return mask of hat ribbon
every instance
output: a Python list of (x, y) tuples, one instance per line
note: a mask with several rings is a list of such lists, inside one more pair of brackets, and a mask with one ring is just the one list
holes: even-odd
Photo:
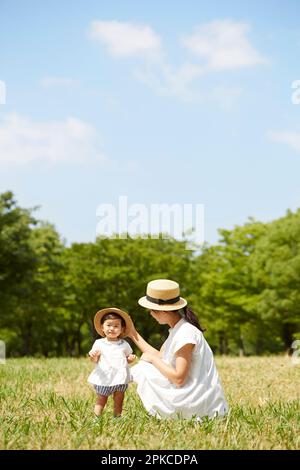
[(148, 295), (146, 295), (147, 300), (154, 303), (161, 305), (166, 304), (171, 304), (175, 303), (180, 300), (180, 296), (175, 297), (175, 298), (164, 300), (165, 299), (160, 299), (154, 298)]

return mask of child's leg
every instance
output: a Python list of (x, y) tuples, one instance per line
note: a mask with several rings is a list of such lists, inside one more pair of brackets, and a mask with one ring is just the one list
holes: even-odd
[(120, 391), (115, 391), (113, 395), (114, 407), (114, 416), (120, 416), (122, 412), (122, 409), (124, 397), (125, 393)]
[(96, 403), (94, 408), (94, 412), (96, 416), (99, 416), (102, 412), (107, 402), (108, 398), (108, 396), (101, 395), (97, 395)]

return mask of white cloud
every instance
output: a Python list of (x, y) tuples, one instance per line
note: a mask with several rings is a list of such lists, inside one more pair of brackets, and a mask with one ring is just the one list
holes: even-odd
[(273, 131), (268, 131), (268, 136), (272, 141), (277, 142), (284, 143), (288, 145), (293, 149), (299, 152), (300, 152), (300, 132), (288, 131), (283, 131), (279, 132)]
[[(92, 21), (89, 32), (90, 37), (106, 45), (111, 55), (118, 57), (137, 57), (141, 59), (139, 67), (134, 70), (134, 77), (151, 88), (159, 95), (176, 96), (186, 101), (203, 101), (204, 93), (200, 90), (193, 89), (192, 84), (203, 75), (215, 70), (219, 70), (254, 66), (267, 61), (253, 48), (246, 36), (249, 26), (245, 23), (228, 20), (216, 20), (199, 26), (194, 34), (182, 37), (181, 42), (186, 48), (195, 54), (197, 61), (186, 61), (176, 69), (167, 63), (159, 35), (149, 26), (117, 21)], [(241, 94), (241, 90), (233, 89), (224, 89), (220, 87), (208, 93), (227, 111)]]
[(0, 123), (0, 161), (16, 164), (24, 164), (35, 161), (60, 162), (85, 162), (89, 159), (96, 159), (103, 162), (106, 158), (101, 149), (101, 144), (95, 130), (88, 124), (80, 120), (73, 117), (68, 117), (65, 121), (35, 122), (16, 113), (9, 113), (4, 116)]
[(196, 89), (191, 86), (194, 81), (204, 75), (206, 72), (203, 67), (196, 64), (186, 63), (175, 70), (165, 64), (158, 69), (154, 70), (149, 68), (145, 70), (140, 69), (135, 72), (136, 78), (150, 86), (154, 91), (160, 95), (169, 96), (175, 96), (187, 102), (202, 103), (208, 99), (217, 103), (224, 111), (228, 112), (233, 110), (242, 95), (243, 91), (241, 87), (227, 87), (223, 86), (215, 87), (212, 90), (203, 92), (203, 90)]
[(41, 85), (46, 88), (55, 87), (71, 87), (75, 85), (78, 85), (78, 81), (74, 79), (66, 77), (57, 77), (51, 76), (53, 77), (44, 77), (41, 81)]
[(134, 74), (137, 79), (152, 88), (157, 94), (167, 96), (176, 96), (186, 101), (194, 101), (200, 97), (199, 93), (190, 89), (190, 84), (197, 78), (203, 74), (203, 70), (201, 67), (194, 64), (186, 63), (184, 64), (176, 70), (167, 64), (161, 63), (155, 68), (153, 66), (137, 69)]
[(90, 38), (105, 44), (107, 46), (109, 53), (116, 57), (133, 57), (135, 56), (147, 58), (152, 58), (159, 57), (161, 53), (161, 41), (159, 36), (149, 26), (117, 21), (93, 21), (90, 26), (89, 33)]
[(196, 28), (196, 32), (189, 36), (182, 37), (181, 42), (185, 47), (198, 57), (204, 60), (204, 64), (207, 69), (224, 69), (246, 67), (251, 67), (266, 62), (266, 59), (261, 56), (252, 46), (246, 36), (250, 26), (246, 23), (225, 19), (227, 20), (216, 20), (200, 26)]

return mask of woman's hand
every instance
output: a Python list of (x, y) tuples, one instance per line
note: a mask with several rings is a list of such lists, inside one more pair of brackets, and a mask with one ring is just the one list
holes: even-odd
[(140, 359), (150, 363), (153, 363), (153, 360), (156, 356), (153, 354), (146, 352), (144, 353), (143, 353)]
[(150, 353), (151, 355), (155, 355), (159, 356), (160, 352), (154, 348), (143, 339), (143, 338), (138, 332), (135, 328), (133, 322), (129, 322), (131, 323), (127, 326), (127, 335), (136, 345), (143, 353)]
[(127, 332), (128, 337), (132, 339), (133, 341), (138, 335), (137, 330), (136, 330), (134, 325), (132, 321), (128, 328), (128, 334)]

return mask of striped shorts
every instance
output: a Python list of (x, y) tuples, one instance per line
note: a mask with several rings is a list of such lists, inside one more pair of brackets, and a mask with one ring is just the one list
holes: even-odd
[(128, 386), (128, 384), (118, 384), (120, 385), (108, 386), (94, 385), (94, 388), (97, 394), (100, 395), (104, 396), (108, 396), (112, 394), (117, 391), (124, 392), (127, 390)]

